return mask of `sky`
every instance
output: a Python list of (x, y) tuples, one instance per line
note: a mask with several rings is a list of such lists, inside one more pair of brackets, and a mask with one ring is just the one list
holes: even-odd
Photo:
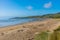
[(19, 17), (32, 16), (40, 15), (49, 14), (56, 13), (60, 12), (60, 0), (0, 0), (0, 17), (18, 17), (19, 15)]

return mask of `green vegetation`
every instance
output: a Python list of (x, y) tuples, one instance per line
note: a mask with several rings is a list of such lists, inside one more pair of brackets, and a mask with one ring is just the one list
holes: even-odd
[(55, 33), (52, 33), (50, 36), (49, 40), (56, 40), (57, 39)]
[(57, 40), (60, 40), (60, 31), (58, 31), (57, 34)]
[(55, 30), (53, 31), (60, 31), (60, 25), (59, 28), (58, 28)]
[(42, 18), (60, 18), (60, 11), (59, 13), (53, 14), (51, 14), (43, 15)]
[(56, 34), (56, 39), (59, 40), (60, 40), (60, 27), (59, 25), (59, 29), (58, 27), (55, 31), (54, 29), (55, 36)]
[(60, 25), (59, 28), (58, 28), (55, 30), (54, 31), (50, 38), (50, 40), (60, 40)]
[(33, 16), (21, 17), (16, 17), (10, 19), (21, 19), (32, 18), (60, 18), (60, 11), (59, 13), (53, 14), (48, 14), (40, 16)]
[(43, 32), (39, 34), (36, 35), (34, 39), (35, 40), (60, 40), (60, 25), (59, 28), (55, 29), (57, 30), (53, 30), (55, 31), (51, 33), (49, 32)]
[(41, 33), (36, 35), (34, 40), (48, 40), (49, 37), (47, 37), (51, 35), (47, 32), (43, 32)]
[(33, 18), (41, 18), (41, 16), (30, 16), (26, 17), (15, 17), (10, 19), (22, 19)]

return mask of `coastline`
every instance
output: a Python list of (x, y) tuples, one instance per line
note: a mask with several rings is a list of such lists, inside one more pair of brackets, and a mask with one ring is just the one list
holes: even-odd
[[(22, 40), (24, 37), (24, 40), (26, 40), (34, 38), (35, 35), (41, 33), (39, 32), (48, 31), (53, 32), (53, 30), (57, 29), (60, 25), (60, 21), (59, 21), (55, 19), (46, 19), (48, 20), (40, 21), (28, 22), (23, 24), (19, 24), (11, 26), (7, 26), (7, 27), (0, 28), (0, 40), (15, 40), (19, 39), (17, 40)], [(15, 39), (13, 39), (13, 38), (14, 38)]]
[(0, 28), (10, 27), (9, 26), (11, 27), (12, 26), (20, 25), (28, 23), (29, 23), (33, 22), (31, 23), (36, 22), (40, 21), (38, 22), (43, 21), (44, 21), (52, 19), (53, 18), (48, 18), (50, 19), (46, 18), (45, 19), (43, 18), (41, 18), (45, 20), (42, 20), (30, 21), (22, 23), (10, 25), (4, 26), (0, 26)]
[[(4, 26), (0, 26), (0, 28), (4, 28), (10, 26), (12, 26), (24, 24), (32, 22), (41, 21), (47, 20), (47, 18), (40, 18), (39, 20), (29, 21), (20, 23), (9, 25)], [(50, 18), (49, 17), (49, 19), (50, 19)], [(41, 19), (41, 20), (40, 21), (40, 19)]]
[[(35, 26), (34, 24), (36, 24), (37, 26), (41, 24), (46, 24), (47, 23), (48, 24), (49, 23), (49, 21), (56, 21), (55, 19), (46, 19), (46, 20), (42, 20), (42, 21), (25, 22), (26, 23), (16, 24), (16, 25), (8, 25), (8, 26), (0, 27), (0, 29), (5, 29), (5, 28), (15, 28), (16, 27), (16, 28), (23, 28), (23, 25), (24, 27), (29, 26), (30, 27), (30, 26)], [(51, 26), (52, 24), (50, 24)], [(37, 25), (37, 24), (39, 24)], [(39, 23), (40, 22), (40, 23)], [(45, 23), (44, 22), (45, 22)], [(30, 24), (31, 24), (31, 25)], [(46, 25), (47, 26), (47, 25)], [(49, 26), (49, 25), (48, 25)], [(27, 28), (28, 28), (28, 27)]]

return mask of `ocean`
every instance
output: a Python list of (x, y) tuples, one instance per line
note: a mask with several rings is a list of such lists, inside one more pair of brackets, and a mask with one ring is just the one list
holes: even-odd
[(41, 21), (45, 19), (39, 18), (24, 18), (22, 19), (0, 19), (0, 27), (3, 27), (11, 25), (22, 24), (23, 23), (36, 21)]

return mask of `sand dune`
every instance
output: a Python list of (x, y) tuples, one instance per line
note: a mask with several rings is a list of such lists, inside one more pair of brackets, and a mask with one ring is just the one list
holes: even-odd
[(0, 40), (33, 40), (36, 33), (37, 35), (38, 33), (44, 31), (48, 31), (46, 30), (53, 32), (54, 29), (55, 31), (56, 27), (57, 29), (59, 25), (60, 27), (60, 20), (50, 19), (46, 19), (48, 20), (40, 21), (30, 22), (28, 23), (20, 24), (12, 26), (4, 27), (5, 28), (0, 28)]

